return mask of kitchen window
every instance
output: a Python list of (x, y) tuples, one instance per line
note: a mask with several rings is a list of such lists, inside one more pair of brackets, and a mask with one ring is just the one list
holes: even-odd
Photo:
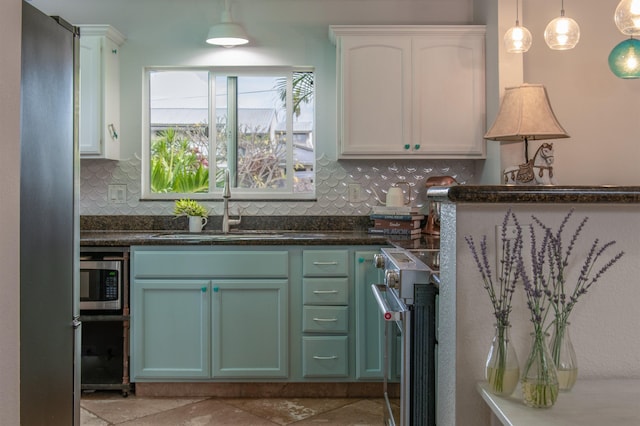
[(186, 197), (197, 199), (216, 199), (222, 196), (224, 170), (228, 168), (233, 199), (311, 199), (315, 197), (314, 86), (313, 69), (290, 67), (249, 68), (207, 67), (186, 68), (147, 68), (145, 72), (143, 175), (142, 179), (143, 199), (174, 199)]

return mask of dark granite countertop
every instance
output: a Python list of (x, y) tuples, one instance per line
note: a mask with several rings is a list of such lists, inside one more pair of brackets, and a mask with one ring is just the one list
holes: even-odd
[(436, 197), (443, 201), (477, 203), (565, 203), (598, 204), (618, 204), (640, 203), (640, 186), (531, 186), (509, 185), (489, 185), (485, 186), (471, 185), (459, 185), (450, 187), (436, 187), (429, 189), (428, 194)]
[(419, 249), (434, 250), (439, 248), (439, 238), (423, 235), (418, 238), (373, 234), (367, 232), (371, 219), (367, 216), (344, 216), (322, 217), (315, 216), (267, 217), (243, 217), (242, 227), (234, 228), (227, 236), (216, 230), (220, 229), (220, 218), (211, 216), (206, 229), (201, 233), (187, 233), (187, 223), (184, 217), (177, 218), (170, 216), (124, 216), (81, 216), (80, 246), (85, 248), (92, 247), (127, 247), (135, 245), (262, 245), (360, 245), (395, 246), (410, 249)]

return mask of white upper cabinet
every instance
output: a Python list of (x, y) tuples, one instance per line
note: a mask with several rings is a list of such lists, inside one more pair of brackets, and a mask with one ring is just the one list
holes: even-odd
[(109, 25), (80, 25), (80, 41), (79, 140), (81, 158), (87, 158), (120, 160), (120, 104), (119, 49), (126, 37)]
[(338, 130), (338, 155), (340, 159), (357, 158), (485, 158), (485, 62), (484, 58), (485, 26), (460, 26), (330, 26), (330, 36), (337, 46)]

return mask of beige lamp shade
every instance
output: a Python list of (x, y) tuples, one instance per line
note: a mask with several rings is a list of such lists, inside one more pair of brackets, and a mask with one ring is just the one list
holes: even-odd
[(551, 107), (545, 87), (539, 84), (526, 84), (516, 87), (506, 88), (498, 114), (493, 125), (485, 135), (485, 139), (507, 142), (525, 141), (525, 160), (528, 161), (528, 140), (538, 140), (568, 138), (568, 134), (558, 121)]

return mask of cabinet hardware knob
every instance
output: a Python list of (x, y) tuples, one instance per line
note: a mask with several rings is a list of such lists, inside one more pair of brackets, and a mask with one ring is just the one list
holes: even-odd
[(410, 144), (405, 144), (404, 147), (404, 149), (408, 150), (409, 148), (410, 150)]
[(358, 262), (360, 263), (364, 263), (365, 261), (366, 260), (362, 257), (360, 257), (359, 259), (358, 257)]
[(201, 290), (203, 293), (207, 291), (207, 287), (203, 286), (201, 289)]
[(217, 293), (219, 290), (219, 288), (217, 287), (213, 287), (213, 291)]
[(118, 135), (115, 129), (115, 128), (114, 124), (109, 124), (108, 127), (110, 134), (112, 139), (116, 140), (118, 139)]
[(117, 54), (117, 49), (112, 49), (112, 53), (115, 54)]
[(415, 144), (414, 147), (415, 150), (419, 150), (420, 148), (420, 144)]

